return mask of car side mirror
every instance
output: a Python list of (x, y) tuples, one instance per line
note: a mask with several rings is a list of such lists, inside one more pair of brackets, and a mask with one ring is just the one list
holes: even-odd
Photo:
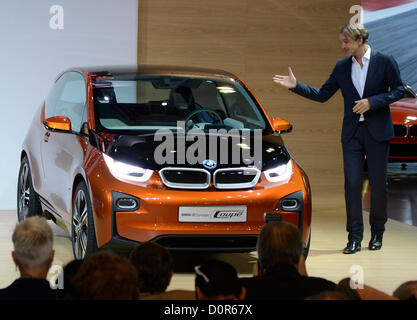
[(69, 118), (65, 116), (56, 116), (45, 119), (43, 123), (48, 129), (66, 132), (71, 132), (71, 122)]
[(84, 122), (81, 127), (81, 134), (88, 137), (89, 135), (88, 123), (86, 122)]
[(271, 119), (272, 125), (274, 131), (282, 133), (291, 132), (292, 130), (292, 125), (286, 120), (279, 118), (276, 117)]

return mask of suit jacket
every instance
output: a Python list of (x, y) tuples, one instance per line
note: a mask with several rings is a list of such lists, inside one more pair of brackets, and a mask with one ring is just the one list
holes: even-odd
[(322, 278), (311, 277), (305, 276), (301, 276), (295, 266), (287, 264), (280, 264), (269, 269), (264, 275), (250, 278), (240, 278), (242, 284), (246, 289), (246, 300), (301, 300), (324, 291), (335, 289), (336, 285), (335, 283)]
[(56, 290), (51, 289), (49, 282), (45, 279), (37, 278), (19, 278), (14, 281), (8, 288), (0, 289), (0, 300), (57, 300), (57, 295)]
[(362, 98), (357, 91), (351, 79), (352, 57), (350, 56), (340, 60), (336, 64), (328, 80), (323, 84), (321, 88), (314, 88), (297, 81), (297, 86), (290, 90), (307, 98), (320, 102), (324, 102), (334, 95), (336, 91), (340, 88), (344, 99), (344, 116), (342, 130), (342, 142), (345, 143), (351, 139), (355, 132), (360, 115), (356, 114), (352, 111), (356, 101), (361, 99), (368, 98), (371, 108), (370, 110), (364, 113), (366, 123), (371, 134), (375, 140), (380, 141), (390, 140), (394, 135), (391, 115), (389, 105), (403, 97), (405, 92), (400, 75), (398, 65), (392, 56), (388, 56), (371, 50), (371, 54), (365, 86)]

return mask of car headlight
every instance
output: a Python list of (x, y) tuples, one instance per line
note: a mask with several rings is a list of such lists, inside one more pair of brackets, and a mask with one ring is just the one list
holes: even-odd
[(292, 163), (291, 159), (290, 161), (289, 161), (285, 164), (283, 164), (272, 169), (267, 170), (263, 171), (265, 176), (269, 182), (280, 182), (286, 180), (288, 180), (291, 176), (293, 172)]
[(117, 178), (122, 179), (128, 180), (136, 182), (143, 182), (148, 181), (151, 176), (153, 172), (152, 170), (146, 169), (136, 166), (131, 165), (115, 160), (107, 155), (103, 153), (104, 159), (109, 169), (113, 176)]

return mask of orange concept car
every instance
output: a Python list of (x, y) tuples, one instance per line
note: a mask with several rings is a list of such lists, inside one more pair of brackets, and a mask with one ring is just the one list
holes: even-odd
[(34, 215), (43, 215), (70, 232), (75, 259), (81, 259), (100, 248), (118, 250), (146, 241), (155, 241), (171, 250), (206, 250), (236, 252), (249, 252), (256, 248), (257, 236), (263, 224), (281, 220), (295, 224), (301, 232), (307, 256), (310, 239), (311, 213), (311, 193), (307, 175), (291, 156), (280, 135), (293, 129), (288, 122), (279, 118), (269, 118), (261, 105), (244, 83), (234, 75), (225, 71), (190, 68), (153, 66), (73, 68), (61, 73), (34, 117), (22, 147), (17, 193), (18, 221)]

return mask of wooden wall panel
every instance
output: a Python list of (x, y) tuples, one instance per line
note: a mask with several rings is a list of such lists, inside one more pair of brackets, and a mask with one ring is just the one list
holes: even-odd
[(299, 80), (314, 86), (320, 86), (328, 77), (337, 60), (344, 56), (338, 41), (338, 28), (348, 22), (351, 16), (349, 12), (350, 7), (359, 2), (350, 0), (316, 0), (312, 1), (298, 0), (230, 0), (226, 1), (222, 0), (139, 0), (138, 63), (144, 64), (185, 65), (225, 69), (238, 75), (253, 91), (271, 116), (278, 116), (289, 120), (294, 126), (294, 131), (284, 137), (289, 150), (309, 175), (315, 199), (320, 201), (321, 191), (343, 193), (343, 179), (340, 134), (343, 112), (343, 102), (340, 92), (325, 104), (316, 103), (293, 94), (272, 82), (272, 78), (275, 73), (287, 73), (289, 64)]

